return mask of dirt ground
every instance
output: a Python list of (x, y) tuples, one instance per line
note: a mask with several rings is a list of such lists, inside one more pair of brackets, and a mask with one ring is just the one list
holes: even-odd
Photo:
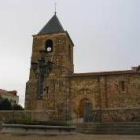
[(50, 136), (46, 136), (32, 135), (28, 135), (24, 136), (18, 135), (2, 134), (0, 134), (0, 140), (140, 140), (140, 135), (86, 135), (82, 134), (70, 135), (64, 135)]

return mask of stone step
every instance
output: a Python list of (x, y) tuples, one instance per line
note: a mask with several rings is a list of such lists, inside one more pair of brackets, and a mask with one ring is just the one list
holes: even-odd
[(124, 128), (126, 129), (122, 128), (97, 128), (95, 129), (77, 129), (77, 131), (96, 131), (94, 130), (99, 131), (114, 131), (123, 130), (121, 131), (126, 130), (130, 130), (128, 131), (132, 130), (130, 131), (140, 130), (140, 128)]
[(87, 124), (81, 124), (77, 126), (77, 132), (85, 133), (90, 134), (140, 134), (140, 125), (139, 121), (138, 123), (129, 123), (131, 122), (127, 123), (126, 122), (124, 123), (103, 123)]
[(120, 127), (126, 128), (124, 127), (128, 128), (126, 127), (130, 128), (133, 127), (131, 128), (136, 127), (140, 127), (140, 125), (102, 125), (98, 124), (100, 125), (94, 125), (90, 126), (92, 125), (84, 126), (76, 126), (79, 128), (102, 128), (106, 127), (104, 128), (117, 127), (115, 128)]
[(97, 129), (121, 129), (119, 128), (124, 129), (129, 129), (127, 128), (132, 129), (139, 129), (140, 127), (140, 126), (133, 126), (129, 127), (125, 126), (118, 127), (120, 126), (115, 127), (117, 126), (113, 127), (106, 126), (108, 127), (102, 126), (104, 127), (100, 126), (97, 126), (99, 127), (79, 127), (81, 128), (78, 127), (77, 129), (81, 129), (85, 130), (92, 129), (90, 130), (94, 129), (92, 130)]
[(78, 133), (92, 134), (136, 134), (140, 135), (140, 129), (136, 130), (132, 130), (134, 131), (130, 130), (123, 130), (109, 131), (110, 130), (102, 131), (96, 131), (98, 130), (94, 131), (81, 131)]
[(89, 126), (90, 124), (90, 126), (103, 125), (108, 126), (106, 125), (113, 126), (117, 126), (120, 125), (118, 126), (125, 125), (139, 125), (140, 127), (140, 123), (138, 122), (134, 122), (130, 123), (129, 121), (129, 123), (125, 122), (121, 123), (123, 122), (119, 123), (115, 123), (117, 122), (113, 123), (84, 123), (76, 125), (78, 126)]
[(126, 129), (122, 128), (106, 128), (108, 129), (102, 128), (99, 128), (95, 129), (77, 129), (77, 131), (124, 131), (122, 130), (130, 131), (134, 131), (137, 130), (135, 131), (140, 130), (140, 128), (124, 128)]
[(102, 129), (100, 128), (105, 129), (112, 128), (110, 129), (117, 128), (124, 128), (122, 129), (127, 128), (125, 129), (129, 128), (133, 128), (131, 129), (136, 128), (140, 128), (140, 126), (113, 126), (115, 127), (109, 126), (96, 126), (92, 127), (77, 127), (80, 129)]
[(95, 131), (88, 131), (86, 132), (81, 132), (79, 133), (90, 134), (109, 134), (107, 135), (115, 134), (122, 135), (120, 134), (125, 135), (140, 135), (140, 131), (128, 132), (129, 131), (125, 132), (101, 132), (97, 131), (99, 132)]

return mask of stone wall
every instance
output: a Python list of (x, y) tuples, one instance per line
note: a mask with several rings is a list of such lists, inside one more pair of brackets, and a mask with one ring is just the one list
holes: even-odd
[(137, 74), (126, 74), (122, 75), (112, 75), (106, 76), (106, 84), (104, 84), (104, 86), (106, 89), (106, 107), (111, 108), (125, 108), (123, 107), (129, 108), (136, 107), (140, 107), (140, 76)]
[[(140, 107), (140, 73), (139, 69), (135, 69), (123, 71), (98, 72), (84, 73), (74, 73), (73, 56), (73, 49), (74, 45), (67, 32), (60, 32), (62, 33), (57, 33), (37, 35), (33, 36), (33, 41), (31, 63), (29, 80), (26, 85), (25, 104), (25, 110), (31, 110), (42, 111), (42, 117), (46, 116), (44, 119), (48, 117), (43, 113), (47, 110), (55, 110), (56, 114), (61, 114), (61, 116), (65, 116), (65, 114), (72, 114), (72, 116), (77, 116), (82, 118), (84, 114), (84, 110), (88, 103), (90, 103), (90, 110), (103, 110), (107, 108), (114, 108), (114, 111), (117, 108), (136, 108)], [(113, 112), (113, 111), (110, 112), (102, 111), (102, 113), (97, 113), (105, 116), (102, 118), (108, 118), (107, 116)], [(52, 46), (50, 44), (51, 52), (47, 51), (47, 48), (46, 44), (48, 40), (51, 40)], [(40, 113), (33, 115), (29, 115), (31, 113), (25, 113), (30, 116), (37, 116), (42, 119)], [(50, 61), (52, 66), (48, 65)], [(118, 113), (122, 111), (117, 111)]]
[[(33, 37), (33, 46), (32, 51), (31, 66), (29, 80), (27, 83), (26, 87), (25, 104), (25, 108), (28, 110), (55, 110), (53, 109), (58, 110), (58, 106), (62, 106), (65, 102), (69, 89), (67, 80), (65, 76), (71, 73), (73, 73), (73, 45), (67, 33), (63, 32), (63, 33), (50, 34), (42, 35), (37, 35)], [(52, 63), (53, 63), (52, 69), (48, 71), (48, 74), (44, 74), (42, 77), (44, 78), (43, 82), (40, 81), (41, 77), (40, 76), (41, 72), (41, 68), (39, 66), (39, 62), (42, 58), (46, 61), (44, 65), (46, 65), (48, 61)], [(51, 39), (53, 43), (53, 48), (51, 53), (46, 52), (45, 44), (48, 39)], [(41, 89), (43, 91), (41, 95), (42, 100), (39, 100), (40, 93)], [(36, 72), (34, 69), (34, 65), (32, 64), (36, 64)], [(45, 52), (43, 56), (41, 52), (41, 51)], [(42, 86), (39, 85), (44, 85)]]
[(120, 74), (122, 73), (116, 74), (112, 74), (100, 75), (100, 73), (99, 72), (98, 76), (93, 74), (94, 75), (86, 76), (85, 75), (78, 77), (80, 76), (76, 76), (70, 77), (70, 93), (71, 107), (73, 111), (77, 113), (78, 111), (78, 106), (80, 105), (80, 101), (83, 99), (88, 99), (92, 104), (93, 109), (116, 108), (136, 108), (140, 107), (140, 77), (139, 73), (127, 74)]
[(101, 113), (102, 121), (105, 122), (140, 122), (140, 108), (118, 108), (114, 109), (114, 108), (112, 109), (106, 109), (102, 110), (102, 115)]
[(102, 109), (99, 109), (93, 110), (89, 113), (87, 113), (85, 114), (83, 119), (85, 123), (86, 122), (92, 122), (90, 123), (97, 122), (140, 122), (140, 108), (106, 108)]
[(46, 121), (55, 120), (56, 116), (55, 112), (53, 111), (0, 111), (0, 122), (4, 122), (16, 120), (20, 120), (24, 122), (33, 121)]
[(81, 100), (86, 99), (90, 101), (92, 103), (93, 109), (98, 108), (100, 106), (99, 95), (99, 91), (98, 78), (94, 77), (95, 78), (91, 77), (74, 77), (70, 79), (70, 97), (71, 103), (70, 105), (72, 109), (75, 113), (79, 113), (77, 112), (78, 110), (78, 106), (79, 108), (80, 102)]
[[(106, 108), (102, 109), (98, 109), (94, 110), (89, 114), (85, 116), (84, 117), (86, 121), (93, 122), (140, 122), (140, 108)], [(20, 120), (24, 122), (33, 121), (63, 121), (65, 116), (62, 118), (61, 114), (57, 114), (56, 112), (52, 111), (45, 111), (47, 112), (41, 111), (0, 111), (0, 122), (4, 122), (16, 120)], [(74, 116), (76, 117), (72, 117), (69, 121), (74, 122), (75, 119), (78, 119), (77, 121), (77, 124), (79, 121), (78, 116)]]

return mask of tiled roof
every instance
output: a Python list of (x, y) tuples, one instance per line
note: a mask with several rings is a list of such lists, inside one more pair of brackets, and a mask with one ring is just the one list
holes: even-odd
[(38, 34), (39, 35), (45, 34), (56, 33), (64, 32), (64, 30), (56, 14), (49, 20), (49, 21), (41, 30)]
[(0, 94), (3, 93), (7, 93), (7, 91), (2, 89), (0, 89)]
[(0, 95), (5, 94), (6, 95), (17, 96), (16, 93), (16, 91), (8, 91), (1, 89), (0, 90)]

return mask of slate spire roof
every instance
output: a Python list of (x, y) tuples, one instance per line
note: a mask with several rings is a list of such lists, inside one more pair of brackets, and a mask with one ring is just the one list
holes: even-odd
[(64, 30), (56, 14), (49, 20), (49, 21), (41, 30), (38, 34), (39, 35), (45, 34), (56, 33), (64, 32)]

